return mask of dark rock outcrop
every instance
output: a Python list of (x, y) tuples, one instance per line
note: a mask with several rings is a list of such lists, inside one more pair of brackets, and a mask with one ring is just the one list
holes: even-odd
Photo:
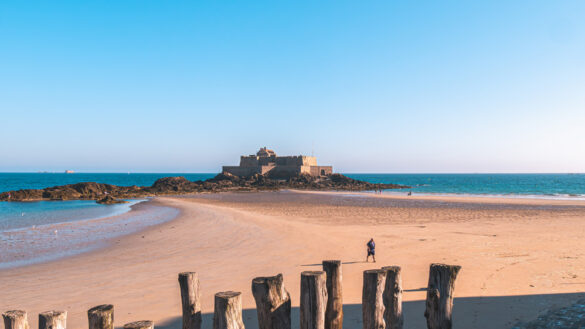
[(200, 185), (195, 182), (190, 181), (183, 177), (167, 177), (156, 180), (152, 187), (146, 188), (149, 192), (154, 193), (160, 193), (186, 191), (196, 191)]
[(119, 186), (90, 182), (51, 187), (37, 190), (20, 190), (0, 193), (0, 201), (27, 201), (50, 200), (101, 200), (107, 201), (125, 198), (132, 198), (159, 195), (171, 195), (208, 192), (237, 191), (255, 191), (284, 189), (329, 190), (357, 191), (408, 188), (409, 187), (393, 184), (376, 184), (352, 179), (340, 174), (319, 177), (304, 174), (284, 180), (275, 179), (257, 174), (250, 177), (241, 177), (228, 174), (219, 174), (213, 178), (203, 181), (190, 181), (183, 177), (167, 177), (159, 179), (150, 187), (127, 186)]
[(98, 199), (96, 202), (100, 204), (116, 204), (129, 203), (126, 201), (117, 199), (109, 195), (107, 195), (107, 196), (101, 199)]

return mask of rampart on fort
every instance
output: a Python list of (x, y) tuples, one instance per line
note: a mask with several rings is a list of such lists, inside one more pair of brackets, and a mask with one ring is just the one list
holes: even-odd
[(332, 174), (332, 166), (319, 166), (315, 157), (299, 155), (300, 156), (277, 156), (274, 151), (263, 147), (255, 155), (241, 156), (239, 166), (223, 166), (222, 173), (228, 173), (236, 176), (247, 177), (257, 174), (269, 176), (275, 178), (288, 178), (297, 176), (301, 174), (308, 174), (312, 176), (327, 176)]

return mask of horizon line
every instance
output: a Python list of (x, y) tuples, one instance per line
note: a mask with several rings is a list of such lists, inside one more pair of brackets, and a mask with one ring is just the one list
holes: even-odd
[[(501, 175), (510, 174), (554, 174), (577, 175), (585, 174), (585, 172), (506, 172), (466, 172), (461, 172), (334, 172), (339, 174), (350, 175), (356, 174), (363, 175), (382, 175), (386, 174), (395, 175), (415, 175), (446, 174), (490, 174), (494, 175), (503, 174)], [(87, 171), (75, 171), (72, 173), (67, 173), (64, 171), (0, 171), (0, 174), (65, 174), (69, 175), (82, 174), (211, 174), (219, 174), (222, 172), (182, 172), (176, 171), (162, 172), (164, 171), (156, 172), (138, 171), (134, 172), (124, 171), (105, 171), (101, 172)]]

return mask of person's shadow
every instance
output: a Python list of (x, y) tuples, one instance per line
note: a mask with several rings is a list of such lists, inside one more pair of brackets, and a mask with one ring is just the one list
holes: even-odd
[[(347, 262), (343, 262), (340, 264), (345, 265), (356, 264), (367, 263), (367, 261), (349, 261)], [(322, 263), (317, 263), (313, 264), (303, 264), (299, 266), (302, 266), (307, 267), (318, 266), (322, 266)]]

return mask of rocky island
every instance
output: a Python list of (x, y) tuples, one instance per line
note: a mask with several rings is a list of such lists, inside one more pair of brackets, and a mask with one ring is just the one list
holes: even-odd
[(410, 188), (406, 186), (392, 184), (377, 184), (356, 180), (343, 175), (332, 173), (332, 166), (319, 166), (315, 157), (301, 155), (297, 156), (277, 156), (274, 151), (263, 147), (254, 155), (240, 157), (240, 166), (224, 166), (222, 172), (213, 178), (202, 181), (190, 181), (183, 177), (167, 177), (158, 179), (152, 186), (145, 187), (133, 186), (119, 186), (92, 182), (88, 182), (51, 187), (43, 189), (27, 189), (0, 193), (0, 201), (74, 200), (96, 200), (100, 203), (109, 204), (124, 202), (117, 199), (145, 197), (160, 195), (173, 195), (208, 192), (241, 191), (255, 191), (289, 189), (355, 191)]
[(101, 200), (105, 203), (112, 203), (117, 199), (134, 198), (161, 195), (173, 195), (212, 192), (239, 191), (260, 191), (286, 189), (324, 190), (357, 191), (408, 188), (408, 186), (392, 184), (376, 184), (352, 179), (340, 174), (333, 174), (326, 176), (312, 176), (308, 174), (303, 174), (285, 179), (276, 179), (258, 174), (247, 177), (241, 177), (226, 173), (221, 173), (213, 178), (203, 181), (190, 181), (183, 177), (167, 177), (159, 179), (151, 186), (142, 187), (136, 186), (119, 186), (92, 182), (88, 182), (58, 186), (41, 189), (27, 189), (0, 193), (0, 201), (29, 201), (52, 200)]

